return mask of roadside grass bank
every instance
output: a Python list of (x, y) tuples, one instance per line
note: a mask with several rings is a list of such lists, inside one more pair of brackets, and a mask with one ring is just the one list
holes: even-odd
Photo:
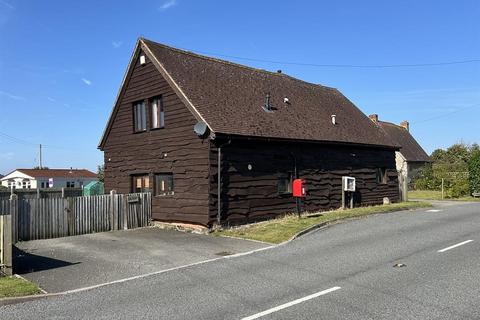
[(213, 232), (213, 236), (227, 236), (260, 241), (274, 244), (278, 244), (288, 240), (298, 233), (322, 223), (330, 223), (345, 219), (365, 216), (373, 214), (431, 207), (431, 203), (420, 201), (412, 201), (385, 205), (373, 206), (342, 210), (341, 209), (316, 213), (306, 213), (299, 218), (296, 214), (291, 214), (283, 217), (270, 220), (227, 229), (219, 230)]
[(0, 276), (0, 298), (17, 297), (37, 294), (41, 293), (40, 289), (34, 284), (21, 278), (15, 277)]
[[(408, 197), (412, 199), (433, 200), (442, 200), (442, 196), (441, 195), (441, 191), (425, 190), (415, 190), (411, 191), (408, 191)], [(463, 196), (465, 197), (453, 198), (444, 198), (443, 200), (454, 201), (480, 201), (480, 198), (475, 198), (471, 196)]]

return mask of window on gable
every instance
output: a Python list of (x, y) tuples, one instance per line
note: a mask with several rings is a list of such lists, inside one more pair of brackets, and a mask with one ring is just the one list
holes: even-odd
[(150, 179), (149, 175), (142, 174), (144, 175), (133, 175), (132, 178), (132, 193), (150, 192)]
[(292, 174), (290, 173), (286, 174), (281, 174), (277, 179), (277, 189), (279, 194), (291, 194), (292, 192)]
[(151, 129), (162, 128), (165, 126), (165, 115), (163, 101), (162, 96), (158, 96), (160, 97), (155, 97), (150, 100), (151, 116)]
[(170, 195), (174, 193), (173, 173), (163, 173), (161, 174), (156, 174), (155, 177), (155, 195), (158, 196)]
[(145, 131), (147, 126), (146, 111), (145, 102), (141, 101), (141, 102), (134, 103), (133, 107), (134, 117), (134, 126), (135, 132), (138, 132)]
[(376, 177), (377, 183), (381, 184), (385, 184), (387, 183), (387, 179), (386, 168), (377, 168), (376, 173)]

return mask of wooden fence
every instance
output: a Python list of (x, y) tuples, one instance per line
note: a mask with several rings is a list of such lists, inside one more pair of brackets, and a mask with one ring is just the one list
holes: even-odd
[(6, 191), (0, 191), (0, 200), (9, 200), (12, 193), (13, 194), (17, 195), (17, 199), (25, 199), (44, 198), (71, 197), (82, 196), (83, 192), (82, 188), (48, 188), (44, 189), (17, 189)]
[(113, 191), (110, 195), (88, 196), (60, 198), (19, 199), (14, 195), (10, 201), (0, 201), (0, 206), (7, 208), (12, 217), (12, 237), (14, 242), (70, 236), (121, 229), (129, 229), (148, 226), (151, 220), (151, 193), (125, 194), (115, 194)]

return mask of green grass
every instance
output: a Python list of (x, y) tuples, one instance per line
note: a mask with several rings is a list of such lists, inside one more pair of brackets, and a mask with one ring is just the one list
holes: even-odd
[[(441, 191), (423, 190), (415, 190), (413, 191), (409, 191), (408, 193), (408, 197), (412, 199), (416, 199), (435, 200), (442, 200), (441, 193)], [(465, 197), (453, 198), (445, 198), (444, 200), (465, 201), (480, 201), (480, 198), (476, 198), (469, 196), (463, 196)]]
[(299, 218), (293, 214), (283, 217), (266, 221), (233, 228), (215, 231), (212, 235), (219, 236), (228, 236), (260, 241), (264, 242), (277, 244), (285, 241), (289, 239), (299, 232), (319, 224), (327, 222), (333, 222), (344, 219), (360, 217), (378, 213), (384, 213), (396, 211), (420, 208), (431, 207), (431, 203), (412, 201), (385, 205), (355, 208), (353, 209), (329, 211), (316, 214), (307, 214)]
[(15, 277), (0, 277), (0, 298), (12, 297), (16, 297), (36, 294), (40, 294), (40, 289), (34, 284), (23, 279)]

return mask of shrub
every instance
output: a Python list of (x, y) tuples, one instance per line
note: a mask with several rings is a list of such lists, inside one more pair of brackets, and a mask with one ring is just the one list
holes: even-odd
[(468, 162), (469, 176), (469, 190), (471, 193), (476, 192), (480, 192), (480, 150), (476, 150), (471, 157), (469, 163)]

